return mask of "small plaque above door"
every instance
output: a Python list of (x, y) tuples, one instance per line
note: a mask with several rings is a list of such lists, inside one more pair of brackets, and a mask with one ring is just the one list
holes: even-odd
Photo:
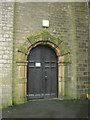
[(37, 67), (41, 67), (41, 63), (35, 63), (36, 68)]

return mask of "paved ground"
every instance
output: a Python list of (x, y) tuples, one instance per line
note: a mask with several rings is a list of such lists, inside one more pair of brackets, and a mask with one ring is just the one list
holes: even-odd
[(4, 108), (2, 112), (3, 114), (3, 118), (87, 118), (88, 116), (88, 100), (82, 101), (84, 100), (63, 100), (65, 101), (59, 100), (42, 100), (40, 101), (30, 101), (24, 104), (16, 105), (5, 109)]

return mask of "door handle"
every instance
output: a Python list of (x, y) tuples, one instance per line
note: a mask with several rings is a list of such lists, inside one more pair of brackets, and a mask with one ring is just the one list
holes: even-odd
[(47, 80), (47, 76), (45, 76), (45, 80)]

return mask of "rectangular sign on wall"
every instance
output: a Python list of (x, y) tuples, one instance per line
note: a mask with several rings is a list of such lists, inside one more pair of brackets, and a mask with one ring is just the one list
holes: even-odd
[(41, 67), (41, 63), (35, 63), (36, 68), (37, 67)]

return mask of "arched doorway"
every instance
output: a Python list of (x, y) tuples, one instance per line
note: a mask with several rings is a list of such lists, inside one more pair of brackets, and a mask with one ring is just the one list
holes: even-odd
[(58, 96), (58, 58), (54, 50), (48, 45), (37, 45), (36, 47), (32, 48), (27, 58), (28, 62), (27, 67), (27, 93), (28, 99), (39, 98), (57, 98)]
[[(23, 102), (27, 101), (27, 98), (35, 98), (32, 96), (35, 96), (39, 98), (46, 98), (46, 97), (50, 98), (52, 98), (50, 97), (49, 96), (49, 94), (46, 94), (46, 96), (42, 94), (42, 97), (38, 94), (34, 95), (28, 95), (32, 93), (30, 92), (29, 94), (28, 89), (29, 86), (27, 85), (31, 85), (31, 82), (28, 81), (28, 69), (32, 70), (31, 69), (30, 67), (29, 69), (29, 63), (27, 59), (28, 58), (29, 60), (29, 55), (30, 55), (32, 51), (36, 49), (36, 47), (40, 46), (47, 47), (47, 49), (50, 49), (56, 56), (57, 61), (58, 59), (57, 66), (57, 73), (56, 73), (58, 78), (57, 79), (56, 94), (57, 95), (51, 97), (53, 98), (59, 97), (57, 98), (60, 99), (65, 99), (66, 80), (64, 79), (66, 79), (65, 75), (67, 74), (65, 73), (67, 65), (69, 68), (69, 62), (71, 65), (71, 56), (70, 51), (69, 49), (63, 41), (61, 41), (59, 37), (55, 37), (53, 36), (48, 32), (47, 32), (44, 31), (39, 34), (35, 35), (35, 36), (33, 35), (27, 38), (27, 39), (18, 49), (18, 57), (17, 64), (18, 80), (15, 82), (19, 81), (19, 83), (17, 83), (19, 87), (19, 101)], [(37, 69), (39, 69), (39, 66), (43, 65), (38, 61), (37, 63), (37, 60), (35, 64), (34, 62), (34, 67), (35, 65)], [(29, 73), (34, 73), (35, 77), (36, 76), (36, 72), (31, 72)], [(46, 55), (48, 54), (44, 53), (42, 54)], [(44, 75), (43, 80), (45, 77)], [(16, 98), (17, 100), (17, 95)], [(38, 72), (40, 71), (36, 71)], [(53, 93), (52, 95), (54, 95)], [(30, 76), (31, 78), (31, 75)]]

